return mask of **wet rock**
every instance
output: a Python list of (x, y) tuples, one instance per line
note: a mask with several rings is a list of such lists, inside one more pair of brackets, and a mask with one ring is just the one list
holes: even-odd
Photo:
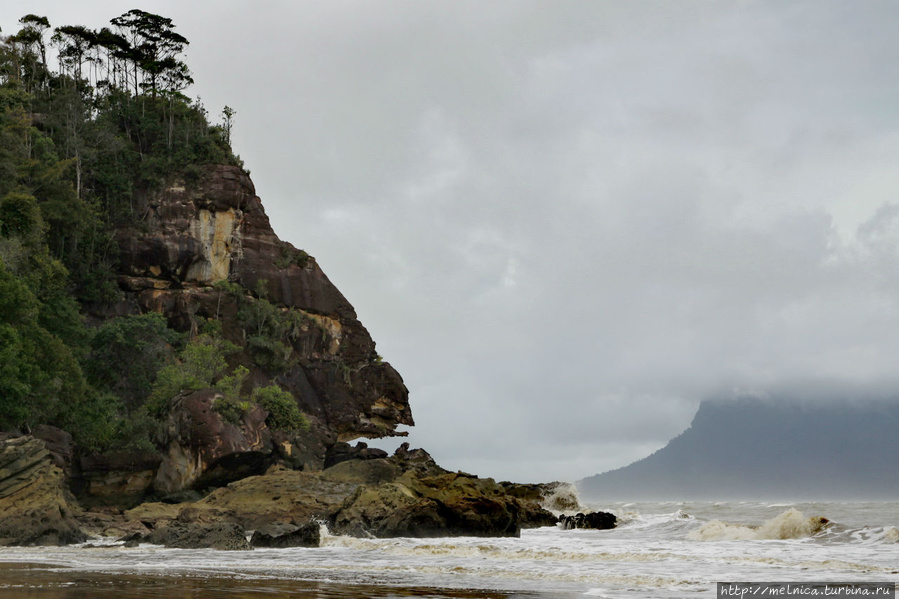
[(596, 512), (584, 513), (580, 512), (571, 516), (562, 515), (559, 519), (560, 526), (564, 529), (594, 529), (603, 530), (615, 528), (617, 524), (617, 518), (614, 514), (600, 511)]
[(203, 523), (187, 523), (179, 521), (174, 521), (163, 527), (154, 530), (144, 538), (147, 543), (161, 545), (171, 548), (204, 548), (222, 550), (246, 550), (251, 548), (246, 538), (246, 533), (242, 527), (232, 522), (221, 522), (209, 524)]
[[(519, 536), (521, 528), (556, 524), (556, 517), (542, 508), (536, 500), (516, 496), (508, 492), (507, 488), (491, 479), (483, 479), (464, 473), (450, 473), (438, 467), (424, 450), (411, 450), (404, 443), (390, 460), (404, 472), (393, 481), (361, 486), (332, 517), (332, 528), (335, 532), (357, 536), (395, 537), (476, 536)], [(335, 470), (354, 462), (346, 462), (328, 470)], [(375, 464), (377, 460), (359, 464)]]
[(21, 436), (0, 440), (0, 545), (63, 545), (82, 542), (88, 537), (80, 528), (76, 518), (80, 509), (66, 486), (63, 471), (56, 465), (44, 442), (31, 436)]
[(293, 547), (319, 547), (321, 539), (321, 525), (317, 522), (311, 521), (301, 526), (291, 524), (279, 523), (268, 525), (256, 530), (249, 543), (254, 547), (280, 548)]
[(120, 541), (124, 543), (123, 547), (130, 548), (138, 547), (143, 540), (145, 535), (139, 532), (135, 532), (127, 535), (118, 539)]

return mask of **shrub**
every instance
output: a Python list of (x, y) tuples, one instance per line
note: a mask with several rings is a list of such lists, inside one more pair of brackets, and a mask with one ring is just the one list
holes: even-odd
[(299, 430), (308, 430), (309, 426), (308, 420), (298, 407), (291, 393), (274, 384), (264, 387), (255, 388), (252, 398), (261, 406), (268, 411), (269, 415), (266, 421), (271, 429), (292, 431)]

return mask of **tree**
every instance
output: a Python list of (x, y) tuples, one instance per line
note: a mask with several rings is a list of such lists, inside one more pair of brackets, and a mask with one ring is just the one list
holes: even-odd
[(231, 141), (231, 131), (233, 123), (233, 118), (236, 113), (232, 108), (226, 105), (222, 111), (223, 121), (223, 129), (225, 137), (225, 141), (230, 145)]
[[(171, 19), (137, 9), (133, 9), (111, 20), (111, 24), (117, 27), (130, 45), (130, 57), (134, 64), (134, 79), (135, 93), (139, 92), (140, 86), (149, 87), (153, 98), (157, 96), (160, 81), (165, 81), (168, 91), (179, 91), (193, 82), (186, 64), (177, 58), (189, 43), (187, 39), (174, 31), (174, 25)], [(143, 72), (145, 81), (139, 81), (139, 71)]]

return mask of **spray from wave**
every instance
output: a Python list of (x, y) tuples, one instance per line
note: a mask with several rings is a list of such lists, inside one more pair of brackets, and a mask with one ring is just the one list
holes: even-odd
[(792, 508), (756, 527), (746, 525), (726, 523), (719, 520), (713, 520), (687, 535), (689, 539), (698, 541), (755, 540), (767, 540), (771, 539), (780, 540), (805, 538), (813, 536), (825, 530), (831, 522), (826, 518), (818, 516), (812, 517), (806, 517), (798, 509)]
[(568, 483), (560, 482), (546, 492), (541, 503), (543, 507), (557, 516), (563, 513), (568, 513), (582, 511), (585, 509), (581, 504), (575, 485)]

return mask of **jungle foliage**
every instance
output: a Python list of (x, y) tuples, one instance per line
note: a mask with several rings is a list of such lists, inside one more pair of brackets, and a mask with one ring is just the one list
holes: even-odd
[[(15, 34), (0, 35), (0, 430), (26, 429), (42, 422), (70, 430), (81, 448), (92, 451), (149, 446), (153, 430), (171, 398), (182, 391), (218, 384), (231, 405), (252, 400), (242, 389), (244, 373), (227, 368), (228, 343), (215, 335), (200, 335), (191, 340), (169, 328), (163, 317), (154, 313), (115, 318), (89, 329), (83, 318), (84, 307), (117, 301), (121, 295), (115, 277), (117, 254), (114, 229), (141, 221), (138, 199), (176, 177), (191, 184), (204, 164), (243, 164), (229, 146), (234, 110), (226, 107), (224, 124), (211, 124), (205, 107), (183, 93), (193, 80), (182, 54), (189, 42), (177, 32), (170, 18), (132, 9), (98, 30), (68, 25), (53, 27), (46, 17), (31, 14), (21, 18)], [(279, 389), (261, 392), (260, 400), (274, 407), (272, 421), (299, 429), (303, 415), (286, 408)]]

